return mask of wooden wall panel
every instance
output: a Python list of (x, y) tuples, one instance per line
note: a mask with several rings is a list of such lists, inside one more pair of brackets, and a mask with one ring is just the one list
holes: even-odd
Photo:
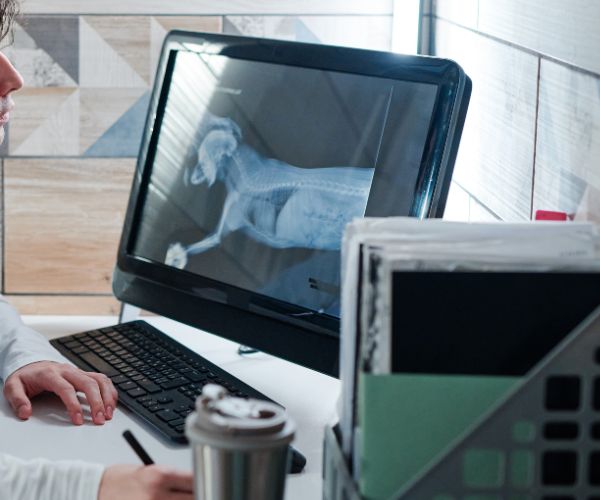
[(600, 20), (600, 2), (585, 0), (526, 0), (479, 0), (479, 18), (478, 29), (484, 32), (571, 64), (600, 74), (600, 31), (598, 27)]
[(473, 80), (473, 91), (455, 167), (454, 177), (460, 185), (501, 218), (508, 220), (521, 220), (530, 218), (533, 169), (538, 61), (536, 57), (439, 19), (436, 23), (436, 55), (456, 60)]
[(116, 300), (113, 296), (94, 296), (72, 295), (49, 295), (45, 296), (35, 295), (11, 295), (9, 294), (5, 296), (11, 304), (22, 314), (47, 315), (103, 315), (118, 316), (120, 309), (120, 302)]
[(135, 161), (128, 159), (6, 159), (5, 164), (5, 293), (110, 293), (110, 283)]
[(225, 1), (203, 0), (87, 0), (54, 0), (50, 2), (46, 0), (27, 0), (23, 5), (23, 12), (30, 14), (100, 14), (104, 15), (117, 14), (138, 14), (157, 15), (161, 14), (186, 15), (203, 15), (250, 14), (254, 15), (271, 14), (313, 14), (392, 15), (392, 0), (280, 0), (229, 0)]
[(535, 175), (534, 209), (558, 210), (576, 215), (580, 218), (600, 220), (600, 77), (583, 73), (550, 61), (542, 61), (541, 69), (537, 151)]

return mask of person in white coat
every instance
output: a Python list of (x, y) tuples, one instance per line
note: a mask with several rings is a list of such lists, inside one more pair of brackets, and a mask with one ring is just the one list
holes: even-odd
[[(26, 420), (32, 416), (32, 398), (43, 392), (55, 393), (62, 400), (73, 424), (81, 426), (84, 422), (83, 412), (77, 393), (83, 393), (89, 405), (94, 424), (101, 425), (112, 418), (117, 402), (117, 392), (109, 378), (102, 374), (83, 371), (69, 364), (48, 342), (42, 335), (27, 327), (8, 302), (0, 295), (0, 378), (3, 383), (3, 393), (18, 418)], [(0, 438), (0, 499), (8, 500), (192, 500), (193, 480), (191, 474), (156, 466), (138, 466), (118, 465), (107, 467), (82, 461), (21, 460), (2, 453)], [(5, 56), (0, 52), (0, 144), (4, 139), (4, 127), (14, 104), (11, 98), (12, 93), (22, 87), (23, 79)], [(0, 0), (0, 41), (11, 33), (11, 25), (18, 8), (17, 0)]]

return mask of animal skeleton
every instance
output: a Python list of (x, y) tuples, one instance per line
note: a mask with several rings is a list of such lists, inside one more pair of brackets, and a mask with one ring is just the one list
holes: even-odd
[(219, 244), (224, 236), (233, 231), (242, 231), (248, 236), (273, 248), (288, 248), (297, 247), (313, 249), (335, 250), (340, 248), (344, 226), (353, 218), (363, 216), (373, 175), (374, 168), (347, 167), (300, 168), (272, 158), (265, 158), (241, 141), (242, 135), (238, 125), (229, 118), (213, 117), (206, 133), (202, 133), (203, 137), (197, 151), (197, 162), (187, 174), (187, 180), (195, 186), (206, 182), (211, 187), (219, 178), (225, 185), (227, 194), (216, 230), (198, 242), (185, 246), (177, 241), (168, 247), (165, 262), (169, 265), (184, 269), (190, 256), (201, 253)]

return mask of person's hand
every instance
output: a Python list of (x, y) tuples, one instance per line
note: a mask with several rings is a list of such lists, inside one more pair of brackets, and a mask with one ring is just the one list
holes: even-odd
[(102, 477), (98, 494), (98, 500), (193, 500), (193, 476), (189, 473), (185, 473), (157, 465), (143, 466), (118, 465), (107, 467)]
[(117, 392), (110, 379), (103, 374), (83, 371), (70, 365), (48, 361), (41, 361), (26, 365), (12, 373), (6, 380), (4, 386), (4, 395), (19, 418), (26, 420), (32, 415), (31, 398), (46, 391), (55, 393), (61, 398), (69, 413), (72, 422), (77, 425), (83, 424), (83, 411), (76, 392), (84, 393), (90, 408), (92, 419), (95, 424), (101, 425), (112, 418), (118, 397)]

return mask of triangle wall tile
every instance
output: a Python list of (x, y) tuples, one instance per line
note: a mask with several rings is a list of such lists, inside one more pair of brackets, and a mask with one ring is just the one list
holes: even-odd
[(70, 89), (71, 94), (61, 102), (57, 110), (49, 116), (17, 147), (12, 148), (11, 154), (27, 156), (48, 156), (77, 155), (79, 151), (79, 91)]
[(296, 40), (298, 41), (312, 43), (321, 43), (320, 38), (309, 28), (307, 26), (302, 20), (296, 18), (295, 23)]
[(311, 36), (320, 43), (343, 46), (356, 47), (378, 50), (388, 50), (391, 45), (392, 28), (389, 16), (303, 16), (298, 18), (297, 30), (298, 40), (303, 40), (302, 36)]
[(8, 47), (4, 52), (21, 74), (25, 82), (28, 87), (76, 87), (77, 83), (48, 53), (38, 46), (35, 40), (19, 25), (15, 23), (14, 32), (15, 40), (12, 46)]
[(4, 133), (4, 140), (0, 144), (0, 158), (4, 158), (4, 157), (8, 156), (9, 152), (10, 134), (10, 121), (3, 126), (3, 131), (0, 131), (0, 138)]
[(211, 32), (219, 33), (222, 29), (222, 20), (221, 16), (155, 16), (153, 19), (161, 25), (167, 32), (175, 29), (192, 31)]
[(152, 74), (152, 78), (153, 80), (156, 73), (161, 50), (164, 39), (168, 31), (154, 16), (151, 20), (150, 35), (150, 63)]
[(149, 83), (150, 73), (149, 47), (150, 43), (150, 18), (146, 16), (142, 17), (136, 16), (122, 16), (118, 17), (108, 16), (87, 16), (84, 20), (142, 79), (147, 84)]
[(243, 34), (239, 28), (234, 23), (229, 17), (226, 17), (224, 21), (223, 30), (224, 33), (235, 35), (241, 35)]
[(80, 77), (79, 82), (81, 87), (95, 88), (100, 87), (147, 87), (147, 83), (112, 46), (97, 33), (87, 22), (88, 17), (80, 18)]
[(297, 17), (291, 16), (227, 16), (225, 19), (224, 32), (231, 34), (242, 34), (247, 36), (251, 36), (273, 38), (283, 40), (296, 40), (296, 28), (294, 22)]
[(222, 16), (155, 16), (151, 18), (150, 35), (150, 64), (152, 79), (153, 80), (156, 70), (163, 42), (165, 37), (169, 31), (177, 29), (179, 30), (209, 32), (221, 33), (223, 27)]
[(85, 156), (90, 157), (96, 156), (109, 157), (134, 157), (138, 154), (150, 98), (150, 92), (146, 92), (123, 116), (115, 123), (85, 152)]
[[(36, 130), (54, 117), (59, 114), (62, 106), (72, 95), (77, 94), (77, 89), (73, 88), (24, 88), (14, 95), (15, 108), (11, 114), (10, 141), (10, 154), (21, 154), (21, 147)], [(80, 119), (75, 115), (74, 121), (77, 125)]]
[(79, 76), (79, 16), (27, 16), (21, 26), (35, 42), (38, 48), (43, 50), (77, 83)]
[(82, 154), (91, 146), (116, 122), (130, 109), (148, 89), (142, 88), (109, 89), (103, 88), (82, 88), (80, 92), (80, 153)]

